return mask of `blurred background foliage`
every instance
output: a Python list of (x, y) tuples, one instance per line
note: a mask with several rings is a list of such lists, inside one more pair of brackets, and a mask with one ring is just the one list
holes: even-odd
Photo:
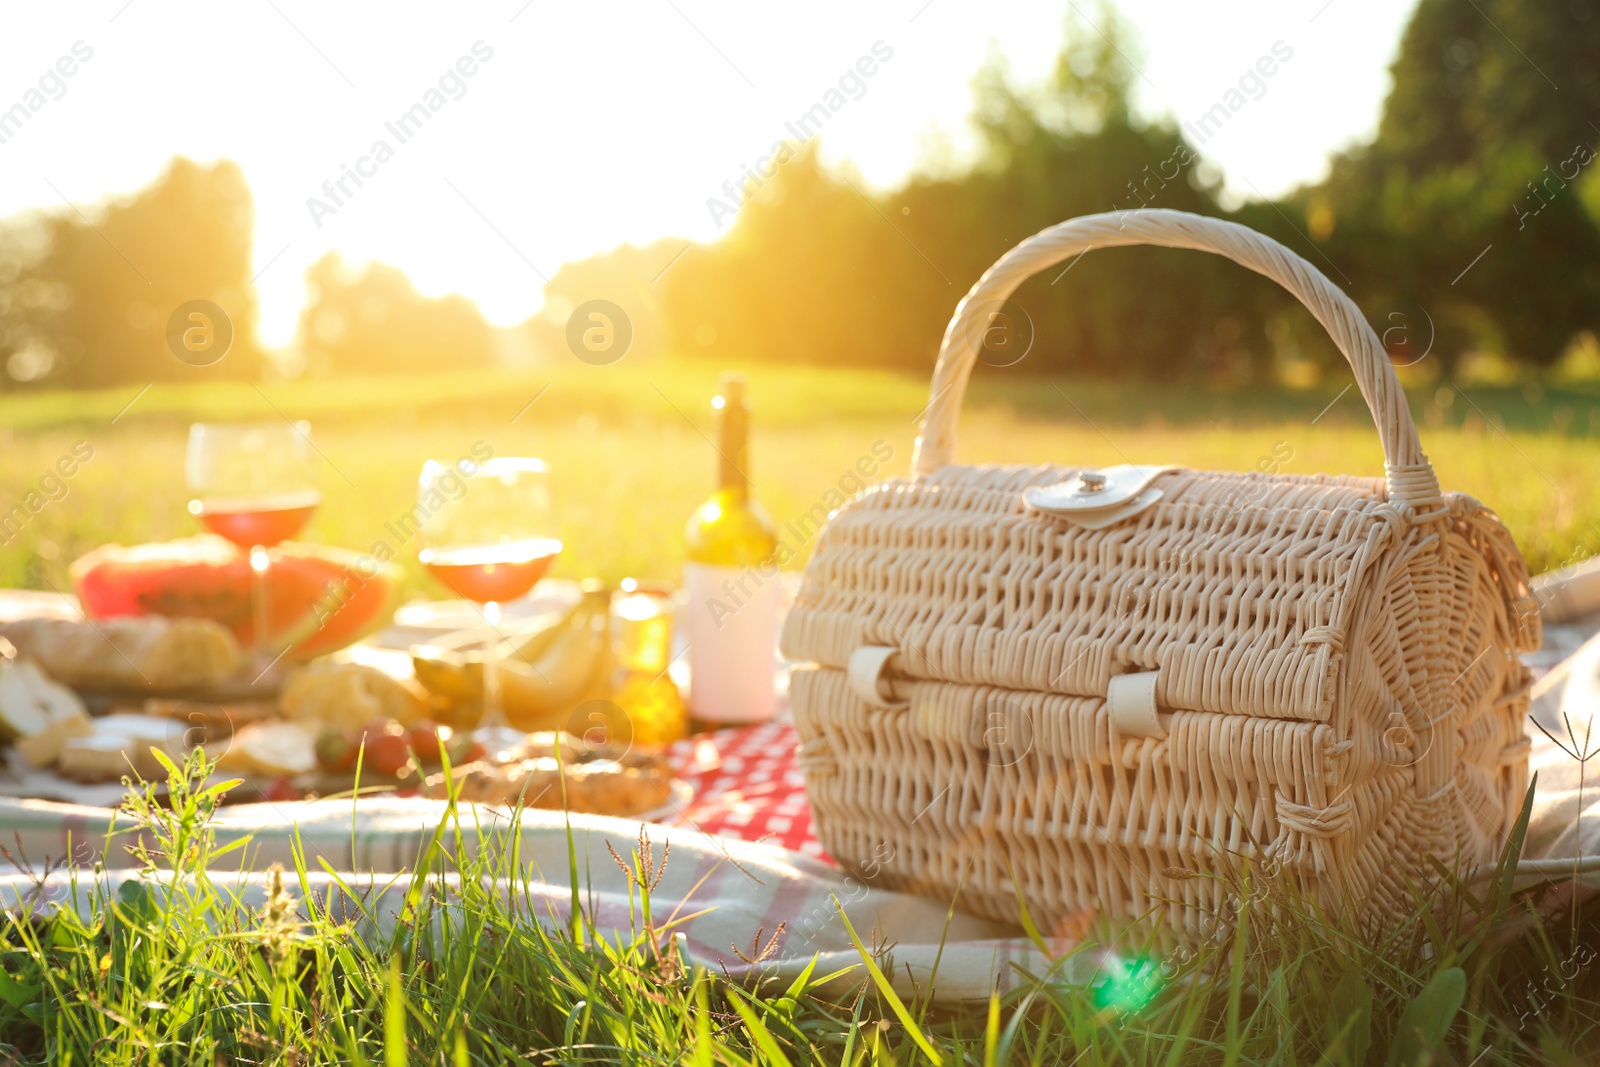
[(492, 332), (470, 299), (454, 294), (435, 299), (421, 296), (401, 269), (371, 262), (359, 273), (350, 269), (336, 252), (329, 252), (307, 270), (307, 302), (298, 326), (297, 364), (284, 369), (321, 376), (338, 372), (359, 374), (416, 373), (447, 368), (467, 370), (488, 368), (496, 361)]
[[(546, 309), (516, 329), (494, 329), (464, 297), (424, 298), (398, 269), (374, 263), (357, 272), (331, 254), (310, 268), (298, 339), (286, 353), (265, 353), (255, 339), (251, 202), (244, 174), (227, 160), (206, 167), (179, 158), (146, 190), (81, 215), (76, 209), (0, 222), (0, 385), (86, 387), (210, 376), (318, 376), (520, 366), (568, 356), (563, 341), (566, 314), (589, 298), (620, 303), (634, 321), (634, 359), (663, 352), (715, 360), (928, 369), (954, 305), (992, 260), (1030, 233), (1075, 215), (1152, 205), (1239, 219), (1298, 250), (1353, 295), (1402, 366), (1425, 359), (1414, 373), (1454, 378), (1475, 358), (1528, 370), (1596, 357), (1600, 314), (1600, 184), (1594, 164), (1600, 137), (1600, 1), (1420, 0), (1392, 69), (1393, 83), (1375, 139), (1335, 157), (1326, 180), (1281, 198), (1227, 208), (1192, 127), (1140, 115), (1128, 104), (1134, 47), (1108, 11), (1089, 23), (1069, 18), (1061, 58), (1045, 85), (1016, 85), (999, 57), (975, 77), (973, 117), (983, 149), (970, 166), (934, 152), (911, 182), (887, 193), (869, 189), (847, 168), (823, 167), (812, 144), (744, 189), (746, 199), (725, 236), (709, 245), (666, 239), (641, 249), (629, 245), (562, 268), (545, 286)], [(1023, 372), (1238, 382), (1265, 378), (1307, 385), (1338, 359), (1315, 322), (1272, 284), (1215, 258), (1164, 249), (1096, 251), (1092, 267), (1033, 278), (1011, 301), (998, 363), (1029, 347)], [(162, 337), (171, 308), (201, 295), (225, 307), (237, 327), (233, 353), (217, 367), (193, 369), (168, 355)]]
[[(251, 276), (253, 209), (249, 189), (239, 167), (225, 160), (207, 168), (179, 157), (149, 188), (101, 207), (90, 217), (70, 208), (55, 214), (26, 216), (0, 224), (0, 360), (9, 384), (49, 383), (74, 388), (89, 388), (134, 381), (144, 382), (261, 375), (264, 355), (255, 339), (256, 298)], [(228, 358), (212, 367), (197, 368), (173, 358), (164, 342), (168, 319), (174, 308), (191, 299), (209, 299), (223, 308), (234, 324), (235, 338)]]

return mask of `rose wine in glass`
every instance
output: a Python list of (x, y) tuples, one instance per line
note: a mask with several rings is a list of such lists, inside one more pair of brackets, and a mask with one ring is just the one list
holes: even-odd
[(321, 500), (320, 492), (308, 491), (230, 498), (226, 497), (195, 499), (189, 509), (205, 527), (245, 550), (255, 546), (271, 547), (294, 536), (306, 525)]
[(529, 593), (545, 576), (563, 546), (556, 536), (548, 482), (548, 467), (542, 460), (520, 457), (497, 457), (478, 463), (466, 458), (455, 463), (431, 460), (424, 465), (419, 481), (418, 509), (422, 512), (420, 560), (432, 576), (458, 596), (478, 603), (485, 620), (482, 726), (504, 725), (497, 666), (501, 604)]
[(425, 549), (424, 563), (430, 573), (459, 596), (480, 603), (501, 603), (525, 595), (544, 577), (562, 547), (558, 539), (536, 538), (507, 544), (433, 550)]
[(307, 423), (284, 422), (241, 423), (198, 423), (191, 425), (186, 458), (186, 479), (193, 496), (187, 508), (203, 526), (247, 551), (251, 569), (252, 635), (255, 652), (273, 654), (269, 583), (272, 549), (304, 528), (321, 499), (316, 480), (317, 471)]

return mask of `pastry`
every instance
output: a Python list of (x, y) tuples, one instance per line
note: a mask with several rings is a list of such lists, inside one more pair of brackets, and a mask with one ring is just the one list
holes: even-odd
[[(503, 806), (515, 805), (623, 817), (639, 815), (660, 808), (671, 799), (673, 779), (670, 764), (658, 754), (615, 745), (587, 745), (570, 735), (545, 732), (527, 736), (519, 744), (494, 748), (492, 757), (456, 768), (452, 775), (459, 800)], [(449, 795), (451, 786), (442, 774), (428, 778), (428, 794), (440, 799)], [(554, 754), (559, 736), (561, 760)]]
[(500, 762), (513, 762), (526, 759), (555, 758), (556, 754), (556, 742), (559, 735), (561, 759), (567, 764), (576, 765), (599, 761), (613, 761), (628, 769), (633, 769), (652, 775), (672, 777), (672, 769), (665, 757), (654, 751), (620, 742), (591, 743), (564, 732), (544, 731), (527, 735), (519, 744), (503, 750)]
[[(614, 816), (636, 816), (663, 806), (671, 797), (671, 779), (607, 760), (565, 765), (565, 798), (555, 758), (542, 757), (501, 765), (479, 760), (454, 771), (459, 800), (502, 806), (520, 806)], [(428, 779), (429, 795), (439, 799), (450, 795), (442, 774)]]

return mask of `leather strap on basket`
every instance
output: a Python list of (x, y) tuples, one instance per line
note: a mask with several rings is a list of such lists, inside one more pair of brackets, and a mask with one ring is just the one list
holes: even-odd
[(1309, 262), (1276, 241), (1238, 223), (1168, 209), (1147, 209), (1082, 216), (1043, 230), (1007, 252), (978, 281), (959, 304), (943, 338), (924, 424), (916, 445), (913, 472), (925, 477), (954, 461), (957, 423), (966, 386), (992, 312), (997, 312), (1019, 285), (1031, 275), (1090, 249), (1134, 245), (1149, 245), (1192, 249), (1223, 255), (1279, 283), (1311, 310), (1348, 361), (1377, 426), (1385, 456), (1389, 500), (1421, 515), (1439, 510), (1441, 500), (1436, 476), (1422, 448), (1400, 384), (1378, 337), (1353, 301)]

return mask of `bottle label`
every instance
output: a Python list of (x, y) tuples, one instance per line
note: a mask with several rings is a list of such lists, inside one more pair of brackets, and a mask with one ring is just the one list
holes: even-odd
[(686, 602), (684, 618), (690, 668), (690, 707), (694, 717), (709, 722), (745, 723), (769, 720), (775, 713), (776, 639), (781, 596), (779, 577), (761, 578), (753, 568), (736, 568), (687, 563), (685, 571)]

